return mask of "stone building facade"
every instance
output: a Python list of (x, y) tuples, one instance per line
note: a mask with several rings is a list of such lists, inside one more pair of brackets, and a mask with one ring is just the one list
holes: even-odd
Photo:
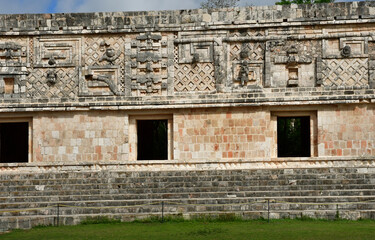
[[(214, 10), (163, 11), (159, 12), (20, 15), (3, 15), (0, 40), (1, 60), (1, 124), (7, 129), (10, 122), (27, 123), (28, 129), (22, 136), (27, 139), (28, 156), (21, 159), (12, 159), (11, 154), (1, 160), (1, 167), (70, 163), (139, 163), (137, 125), (142, 119), (157, 120), (167, 119), (167, 160), (177, 163), (195, 161), (212, 162), (289, 161), (278, 156), (277, 118), (307, 116), (310, 120), (310, 153), (303, 157), (313, 161), (323, 158), (355, 159), (372, 158), (375, 154), (374, 69), (375, 44), (372, 3), (338, 3), (332, 5), (255, 7)], [(5, 138), (18, 137), (4, 133)], [(16, 165), (6, 163), (25, 162)]]
[[(286, 169), (337, 167), (358, 167), (373, 169), (375, 151), (375, 2), (346, 3), (191, 10), (144, 12), (0, 15), (0, 123), (1, 143), (0, 174), (29, 172), (92, 170), (157, 171), (161, 170), (238, 169)], [(289, 139), (291, 132), (297, 132), (293, 141)]]

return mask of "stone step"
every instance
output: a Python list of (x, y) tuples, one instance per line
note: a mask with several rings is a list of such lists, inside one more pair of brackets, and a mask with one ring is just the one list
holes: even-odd
[(251, 180), (229, 181), (194, 181), (187, 179), (181, 179), (177, 182), (173, 181), (167, 182), (152, 182), (112, 183), (101, 183), (95, 182), (88, 184), (81, 184), (77, 183), (73, 184), (33, 185), (16, 184), (7, 186), (1, 185), (0, 188), (0, 192), (21, 191), (29, 191), (35, 189), (35, 186), (43, 186), (46, 188), (51, 190), (56, 189), (62, 190), (68, 188), (82, 188), (86, 189), (91, 188), (106, 188), (110, 185), (114, 185), (116, 184), (125, 188), (143, 188), (188, 187), (216, 187), (221, 185), (230, 186), (270, 186), (277, 185), (275, 186), (290, 185), (323, 185), (356, 184), (374, 184), (375, 175), (373, 179), (311, 179), (307, 180), (303, 179), (297, 180), (272, 180), (268, 181), (262, 180)]
[(336, 175), (318, 175), (290, 176), (279, 176), (275, 177), (269, 176), (266, 178), (242, 176), (218, 176), (196, 177), (168, 177), (160, 178), (162, 177), (148, 178), (120, 178), (111, 176), (107, 178), (78, 178), (56, 179), (37, 179), (11, 180), (3, 180), (0, 184), (0, 186), (7, 187), (22, 185), (58, 185), (81, 184), (108, 184), (112, 183), (133, 184), (159, 184), (168, 183), (191, 182), (254, 182), (258, 182), (263, 184), (267, 182), (275, 182), (275, 181), (283, 183), (291, 181), (343, 181), (355, 179), (366, 181), (370, 181), (375, 179), (375, 174), (351, 174), (342, 176)]
[(356, 180), (354, 179), (343, 182), (329, 181), (312, 181), (307, 182), (299, 181), (294, 181), (282, 184), (281, 182), (273, 183), (269, 182), (268, 185), (261, 185), (256, 183), (242, 182), (200, 182), (196, 183), (192, 182), (186, 182), (163, 184), (126, 184), (119, 183), (117, 184), (82, 184), (60, 185), (13, 186), (5, 187), (0, 187), (0, 196), (15, 196), (35, 194), (36, 191), (40, 195), (50, 194), (50, 192), (58, 191), (63, 193), (69, 191), (77, 191), (100, 190), (104, 193), (107, 190), (118, 192), (131, 193), (139, 193), (139, 194), (152, 192), (157, 193), (178, 192), (185, 191), (189, 192), (206, 191), (216, 191), (216, 189), (226, 189), (223, 191), (257, 191), (266, 190), (271, 191), (276, 185), (279, 190), (318, 190), (341, 189), (362, 189), (360, 188), (375, 189), (375, 184), (369, 181)]
[[(119, 206), (147, 205), (151, 203), (156, 203), (160, 204), (161, 200), (167, 203), (175, 202), (176, 203), (205, 205), (213, 204), (240, 203), (257, 202), (261, 201), (263, 204), (265, 198), (255, 197), (227, 197), (223, 198), (217, 198), (213, 197), (209, 198), (205, 198), (201, 197), (197, 198), (181, 198), (159, 199), (131, 199), (109, 200), (99, 200), (81, 201), (77, 200), (71, 201), (63, 201), (55, 202), (52, 200), (44, 202), (41, 201), (37, 202), (9, 203), (2, 203), (0, 204), (2, 211), (0, 211), (3, 214), (9, 211), (16, 211), (24, 209), (30, 209), (39, 208), (34, 211), (38, 211), (42, 208), (53, 206), (59, 203), (61, 206), (66, 205), (74, 205), (78, 207), (94, 207)], [(270, 197), (271, 201), (281, 201), (280, 203), (288, 202), (301, 203), (334, 203), (339, 202), (348, 203), (353, 202), (361, 204), (364, 200), (370, 204), (375, 204), (375, 195), (371, 195), (367, 196), (296, 196), (292, 197), (288, 196), (274, 197)]]
[[(275, 175), (278, 176), (287, 176), (296, 177), (304, 175), (314, 175), (316, 174), (325, 176), (339, 174), (354, 174), (358, 173), (367, 175), (366, 170), (371, 174), (375, 174), (375, 168), (310, 168), (308, 169), (269, 169), (247, 170), (213, 170), (191, 171), (171, 171), (149, 172), (112, 171), (88, 172), (73, 172), (55, 173), (51, 174), (50, 172), (43, 173), (13, 174), (0, 174), (0, 181), (7, 180), (23, 180), (34, 179), (47, 180), (52, 178), (55, 179), (84, 178), (95, 178), (93, 179), (102, 178), (115, 177), (128, 179), (129, 178), (145, 178), (168, 177), (199, 177), (206, 176), (204, 177), (219, 176), (246, 176), (251, 178), (258, 177), (261, 179), (267, 180), (269, 176)], [(364, 169), (360, 173), (358, 169)]]
[(92, 189), (86, 189), (83, 187), (71, 188), (56, 190), (48, 190), (48, 188), (40, 189), (37, 191), (34, 186), (33, 191), (20, 191), (0, 192), (0, 198), (33, 196), (38, 197), (43, 196), (47, 197), (58, 196), (85, 195), (105, 195), (128, 194), (135, 194), (139, 195), (146, 194), (183, 194), (188, 193), (192, 194), (212, 192), (249, 192), (253, 193), (262, 192), (283, 192), (286, 194), (289, 192), (300, 192), (307, 191), (318, 192), (327, 191), (325, 192), (344, 190), (348, 191), (353, 190), (359, 191), (364, 190), (368, 191), (375, 190), (375, 185), (371, 184), (365, 185), (354, 185), (349, 184), (345, 185), (327, 185), (295, 186), (291, 185), (281, 186), (269, 186), (261, 187), (257, 186), (239, 187), (189, 187), (151, 188), (126, 188), (118, 185), (112, 186), (106, 186), (102, 188)]
[[(57, 218), (56, 215), (35, 215), (33, 216), (20, 216), (0, 217), (0, 232), (18, 228), (27, 229), (37, 226), (45, 226), (52, 225), (56, 226), (57, 222)], [(59, 215), (59, 225), (72, 225), (79, 224), (80, 222), (89, 218), (104, 217), (111, 219), (118, 219), (122, 221), (131, 221), (137, 219), (142, 219), (154, 216), (161, 217), (162, 213), (160, 212), (148, 213), (140, 213), (134, 214), (130, 213), (112, 214), (92, 214), (70, 215)], [(165, 212), (163, 213), (165, 217), (174, 216), (183, 216), (186, 218), (190, 218), (206, 216), (218, 217), (219, 216), (225, 216), (225, 214), (233, 214), (246, 219), (258, 219), (260, 218), (267, 219), (268, 215), (268, 210), (246, 211), (239, 210), (241, 211), (234, 211), (231, 213), (224, 213), (220, 211), (212, 211), (209, 213), (205, 212), (184, 212), (186, 213), (178, 212)], [(335, 208), (331, 210), (272, 210), (269, 215), (271, 219), (290, 218), (297, 218), (303, 216), (327, 219), (335, 219), (337, 212)], [(375, 219), (375, 210), (361, 210), (357, 211), (347, 210), (339, 210), (339, 217), (346, 219)]]
[[(202, 211), (206, 212), (215, 211), (229, 212), (236, 211), (263, 211), (268, 209), (268, 204), (263, 199), (255, 198), (227, 198), (205, 199), (202, 198), (198, 199), (172, 199), (164, 202), (164, 208), (166, 212), (197, 212)], [(334, 198), (330, 197), (314, 198), (275, 198), (270, 203), (270, 210), (328, 210), (374, 210), (375, 205), (374, 196), (371, 198), (355, 197), (349, 198)], [(59, 212), (63, 215), (96, 214), (105, 214), (109, 213), (114, 214), (135, 213), (152, 213), (161, 211), (161, 200), (149, 201), (114, 201), (67, 202), (60, 203)], [(56, 203), (46, 202), (48, 203), (39, 203), (38, 206), (32, 206), (23, 208), (8, 208), (6, 212), (2, 211), (0, 216), (10, 216), (43, 215), (52, 215), (57, 213)]]
[(16, 197), (12, 196), (4, 197), (0, 197), (0, 209), (2, 204), (13, 203), (38, 202), (55, 201), (81, 201), (102, 200), (143, 199), (147, 200), (152, 199), (187, 198), (204, 198), (235, 197), (280, 197), (303, 196), (368, 196), (375, 195), (375, 189), (362, 189), (360, 190), (307, 190), (302, 190), (294, 191), (296, 190), (282, 191), (239, 191), (205, 192), (192, 192), (170, 193), (159, 193), (137, 194), (125, 194), (110, 192), (103, 194), (98, 193), (86, 195), (79, 194), (75, 191), (76, 196), (71, 193), (63, 195), (56, 193), (58, 195), (39, 196), (41, 195), (28, 196)]

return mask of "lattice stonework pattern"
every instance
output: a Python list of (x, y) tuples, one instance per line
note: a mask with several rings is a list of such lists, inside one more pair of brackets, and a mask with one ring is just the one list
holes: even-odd
[(49, 83), (47, 77), (48, 73), (52, 69), (44, 68), (38, 68), (31, 71), (26, 84), (27, 92), (27, 97), (32, 98), (63, 98), (61, 97), (69, 98), (73, 98), (77, 96), (78, 88), (77, 80), (78, 76), (77, 72), (75, 68), (59, 68), (53, 69), (56, 77), (56, 83), (54, 84)]
[(177, 92), (204, 91), (210, 92), (215, 90), (214, 67), (212, 63), (198, 63), (193, 65), (191, 64), (181, 64), (175, 65), (174, 91)]
[(323, 60), (323, 86), (355, 86), (357, 87), (362, 86), (368, 86), (368, 58), (356, 58), (354, 59), (341, 59)]
[(233, 43), (235, 44), (231, 44), (230, 51), (230, 60), (233, 61), (237, 61), (242, 60), (240, 56), (241, 51), (242, 52), (246, 52), (247, 54), (246, 59), (253, 61), (262, 61), (264, 58), (264, 43)]

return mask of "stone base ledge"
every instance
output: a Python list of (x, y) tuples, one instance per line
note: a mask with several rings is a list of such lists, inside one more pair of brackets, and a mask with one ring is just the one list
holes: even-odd
[(0, 164), (0, 174), (36, 172), (63, 172), (86, 171), (165, 171), (222, 170), (260, 169), (293, 169), (316, 168), (349, 168), (353, 167), (365, 169), (374, 168), (370, 171), (375, 173), (375, 157), (366, 157), (354, 158), (342, 157), (338, 158), (334, 157), (315, 157), (313, 158), (286, 158), (245, 160), (241, 159), (229, 160), (195, 160), (189, 161), (167, 160), (163, 161), (159, 160), (151, 161), (117, 162), (73, 162), (37, 163), (4, 163)]

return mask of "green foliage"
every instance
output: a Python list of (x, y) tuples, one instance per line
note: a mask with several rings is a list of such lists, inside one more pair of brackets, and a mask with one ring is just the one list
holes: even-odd
[(306, 4), (323, 3), (331, 3), (336, 1), (334, 0), (281, 0), (281, 1), (274, 3), (277, 5), (282, 5), (299, 4)]
[[(253, 220), (249, 221), (215, 221), (211, 222), (203, 221), (188, 221), (178, 222), (182, 219), (168, 221), (164, 223), (156, 222), (142, 222), (106, 224), (90, 224), (82, 225), (38, 228), (34, 228), (29, 230), (19, 230), (4, 234), (0, 236), (2, 240), (36, 239), (41, 240), (46, 239), (63, 240), (68, 239), (72, 240), (91, 239), (151, 239), (156, 240), (161, 239), (165, 240), (172, 239), (186, 240), (197, 239), (207, 240), (214, 239), (231, 239), (235, 240), (248, 239), (306, 239), (353, 240), (374, 239), (375, 233), (375, 221), (368, 220), (356, 221), (341, 220), (333, 221), (311, 220), (306, 218), (301, 221), (289, 219), (279, 220), (273, 220), (269, 223), (262, 221)], [(227, 219), (231, 218), (231, 214), (221, 218)]]
[(110, 224), (119, 223), (122, 221), (118, 219), (114, 219), (103, 216), (99, 216), (97, 217), (89, 217), (82, 221), (81, 222), (80, 224), (83, 225), (102, 224)]

